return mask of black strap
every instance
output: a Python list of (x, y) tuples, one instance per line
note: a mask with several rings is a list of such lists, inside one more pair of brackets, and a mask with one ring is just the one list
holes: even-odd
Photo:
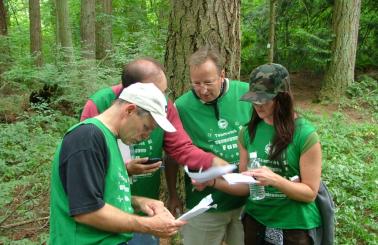
[[(208, 105), (213, 107), (214, 108), (215, 116), (218, 122), (220, 118), (220, 115), (218, 103), (217, 103), (219, 98), (224, 94), (225, 88), (225, 81), (226, 83), (225, 79), (222, 84), (220, 93), (218, 97), (212, 101), (208, 102), (205, 102), (204, 105)], [(193, 88), (192, 91), (192, 92), (196, 98), (200, 100), (200, 98), (195, 92)]]

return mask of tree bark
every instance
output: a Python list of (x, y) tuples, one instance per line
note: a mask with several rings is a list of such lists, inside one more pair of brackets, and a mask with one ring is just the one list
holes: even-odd
[(269, 49), (268, 56), (268, 63), (273, 63), (274, 57), (275, 33), (276, 15), (276, 8), (277, 4), (276, 0), (270, 0), (270, 13), (269, 32), (269, 36), (268, 51)]
[(81, 3), (81, 40), (82, 56), (87, 59), (94, 59), (95, 57), (95, 0), (82, 0)]
[(4, 0), (0, 0), (0, 35), (2, 36), (6, 36), (8, 34), (7, 21), (7, 12), (5, 7)]
[(42, 48), (42, 40), (41, 23), (40, 8), (40, 4), (39, 0), (29, 0), (29, 9), (30, 31), (30, 50), (31, 54), (34, 59), (34, 62), (37, 67), (41, 67), (43, 63)]
[(225, 62), (226, 75), (231, 78), (235, 79), (239, 79), (240, 69), (240, 1), (234, 0), (171, 0), (171, 6), (172, 6), (169, 23), (165, 57), (165, 64), (167, 76), (175, 99), (189, 88), (189, 69), (187, 64), (187, 60), (190, 55), (199, 48), (204, 46), (208, 46), (218, 50)]
[(1, 52), (0, 59), (0, 74), (1, 74), (8, 69), (9, 64), (11, 60), (10, 56), (10, 52), (8, 34), (8, 25), (9, 21), (7, 14), (7, 9), (5, 5), (4, 0), (0, 0), (0, 54)]
[(321, 90), (321, 99), (332, 100), (337, 100), (345, 93), (347, 86), (354, 82), (354, 74), (356, 55), (359, 23), (361, 4), (361, 0), (335, 0), (332, 23), (333, 27), (333, 31), (335, 35), (335, 39), (333, 43), (333, 53), (329, 67), (325, 77), (325, 82)]
[(96, 20), (96, 59), (100, 60), (106, 58), (111, 51), (112, 47), (112, 0), (97, 0), (97, 12), (98, 14)]
[(73, 58), (73, 54), (72, 37), (69, 18), (69, 14), (68, 1), (66, 0), (56, 0), (57, 20), (57, 24), (59, 41), (58, 46), (62, 47), (63, 53), (63, 57), (66, 62), (72, 62)]

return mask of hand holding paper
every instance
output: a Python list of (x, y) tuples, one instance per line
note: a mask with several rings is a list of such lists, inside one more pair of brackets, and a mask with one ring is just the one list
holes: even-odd
[(186, 165), (184, 168), (185, 172), (187, 173), (189, 177), (199, 183), (203, 183), (207, 181), (211, 180), (217, 177), (221, 176), (225, 174), (233, 171), (237, 167), (234, 165), (225, 165), (227, 166), (212, 167), (202, 172), (189, 172), (188, 168)]
[(182, 220), (186, 221), (203, 213), (207, 211), (208, 209), (217, 207), (217, 204), (210, 205), (213, 201), (211, 194), (209, 194), (200, 201), (197, 205), (187, 212), (178, 218), (177, 220)]
[(221, 176), (230, 184), (246, 183), (245, 184), (255, 183), (257, 181), (251, 176), (250, 176), (238, 173), (228, 173)]

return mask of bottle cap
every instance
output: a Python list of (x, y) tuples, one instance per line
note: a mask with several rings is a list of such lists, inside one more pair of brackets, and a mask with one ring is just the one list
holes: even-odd
[(250, 159), (257, 158), (257, 153), (255, 152), (251, 152), (249, 155)]

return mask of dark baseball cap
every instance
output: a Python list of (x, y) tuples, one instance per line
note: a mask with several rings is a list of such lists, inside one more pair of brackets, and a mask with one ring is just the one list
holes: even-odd
[(240, 100), (245, 101), (251, 102), (255, 104), (263, 104), (271, 100), (280, 92), (284, 92), (289, 91), (290, 83), (289, 73), (285, 67), (279, 64), (271, 63), (269, 64), (265, 64), (258, 67), (253, 70), (250, 75), (249, 86), (249, 92), (243, 95)]

